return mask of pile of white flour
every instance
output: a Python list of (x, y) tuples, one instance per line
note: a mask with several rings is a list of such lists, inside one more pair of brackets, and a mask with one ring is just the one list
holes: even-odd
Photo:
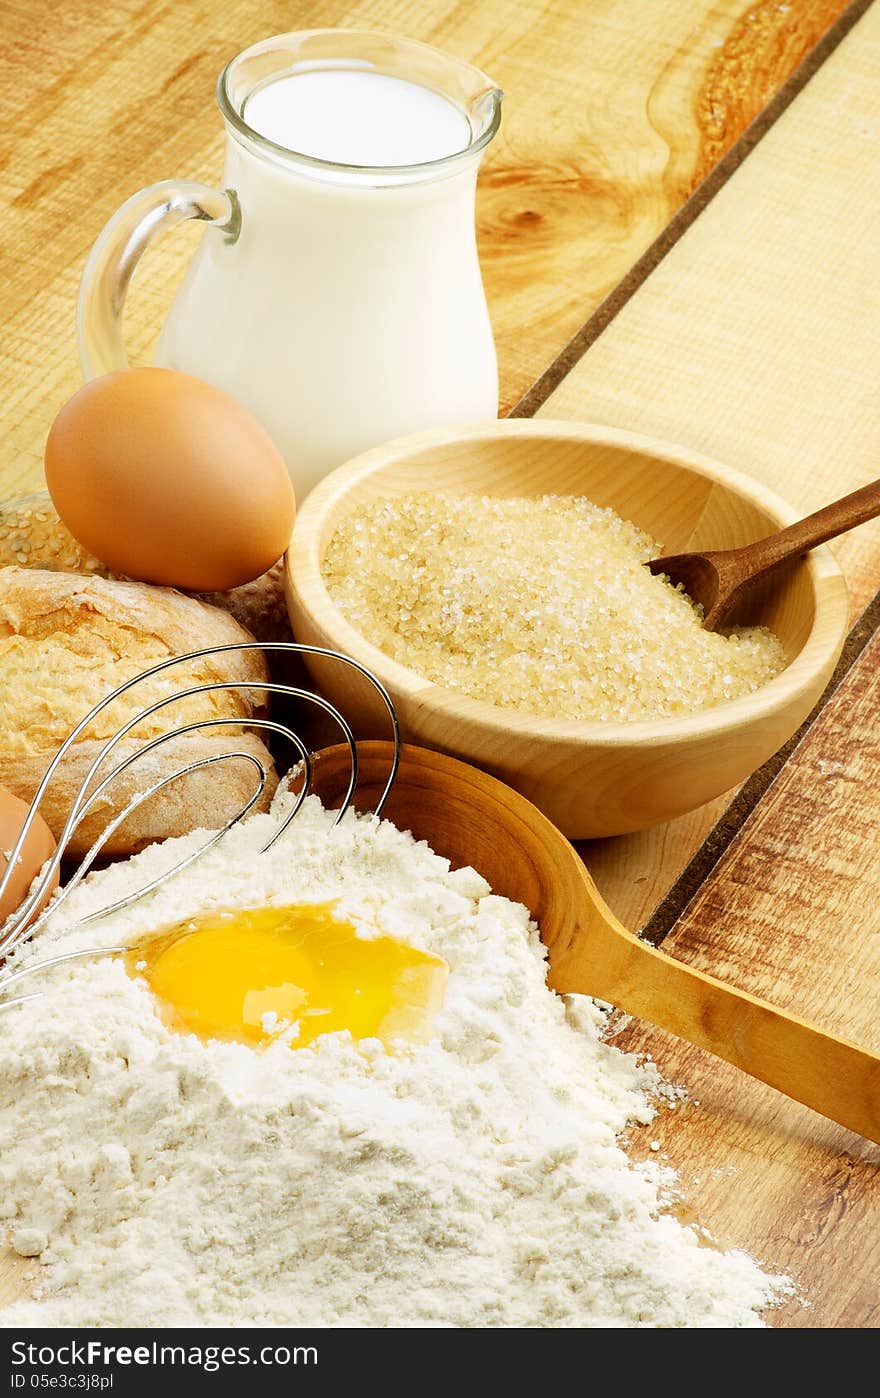
[(473, 870), (448, 871), (448, 863), (386, 822), (349, 816), (339, 828), (311, 797), (285, 837), (266, 855), (257, 854), (274, 817), (252, 817), (189, 871), (124, 912), (85, 928), (77, 920), (167, 868), (204, 835), (168, 842), (86, 880), (17, 963), (81, 946), (119, 944), (206, 909), (341, 898), (340, 913), (446, 958), (451, 971), (433, 1042), (393, 1054), (338, 1034), (296, 1052), (279, 1041), (262, 1051), (173, 1032), (163, 1025), (148, 987), (129, 977), (118, 958), (96, 958), (38, 974), (47, 997), (0, 1015), (0, 1211), (18, 1251), (41, 1255), (39, 1299), (16, 1303), (1, 1316), (5, 1326), (336, 1325), (383, 1326), (756, 1326), (778, 1287), (747, 1255), (699, 1246), (695, 1232), (659, 1210), (663, 1170), (630, 1164), (614, 1138), (629, 1120), (648, 1121), (656, 1074), (600, 1041), (604, 1017), (581, 996), (565, 1002), (546, 989), (544, 951), (524, 909), (496, 896)]

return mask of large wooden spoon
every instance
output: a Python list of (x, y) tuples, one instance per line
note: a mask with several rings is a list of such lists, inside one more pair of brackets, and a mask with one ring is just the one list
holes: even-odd
[[(674, 959), (628, 932), (604, 903), (573, 847), (538, 809), (512, 789), (470, 765), (426, 749), (404, 746), (398, 776), (383, 814), (449, 859), (453, 866), (471, 865), (486, 878), (495, 892), (527, 906), (549, 950), (549, 985), (560, 993), (582, 993), (605, 1000), (707, 1050), (855, 1132), (880, 1143), (880, 1056)], [(356, 806), (371, 810), (385, 785), (391, 760), (391, 743), (374, 741), (357, 744), (361, 767)], [(341, 746), (324, 750), (315, 757), (314, 788), (328, 807), (340, 804), (349, 778), (349, 749)]]
[(646, 565), (653, 574), (664, 574), (676, 585), (680, 584), (693, 602), (704, 608), (703, 628), (715, 632), (725, 625), (753, 585), (787, 562), (861, 524), (880, 515), (880, 481), (875, 481), (786, 528), (748, 545), (733, 549), (695, 552), (663, 557), (649, 561)]

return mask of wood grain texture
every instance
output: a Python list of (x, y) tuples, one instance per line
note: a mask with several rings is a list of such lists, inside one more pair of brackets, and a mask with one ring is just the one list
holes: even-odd
[[(876, 477), (880, 458), (880, 423), (872, 365), (880, 338), (880, 299), (876, 279), (877, 230), (880, 214), (880, 7), (872, 7), (543, 407), (540, 415), (596, 421), (643, 431), (705, 452), (760, 479), (805, 513)], [(581, 846), (602, 893), (627, 926), (640, 926), (724, 809), (723, 800), (672, 825), (613, 843)], [(880, 522), (874, 520), (832, 545), (848, 580), (854, 617), (880, 584)]]
[[(880, 765), (880, 694), (876, 682), (880, 645), (878, 637), (865, 651), (663, 946), (678, 957), (877, 1050), (876, 988), (880, 980), (880, 864), (875, 855), (877, 840), (876, 774)], [(643, 1151), (648, 1139), (660, 1140), (662, 1152), (681, 1170), (685, 1203), (722, 1242), (743, 1240), (764, 1263), (791, 1273), (811, 1305), (806, 1309), (793, 1300), (772, 1317), (774, 1324), (801, 1327), (880, 1327), (880, 1150), (678, 1042), (641, 1026), (618, 1035), (619, 1046), (652, 1053), (665, 1071), (688, 1085), (692, 1100), (635, 1135)]]
[(36, 1260), (19, 1257), (9, 1246), (4, 1246), (0, 1251), (0, 1308), (26, 1295), (30, 1294), (39, 1274), (39, 1264)]
[[(39, 484), (43, 441), (55, 410), (80, 382), (74, 338), (74, 306), (80, 271), (92, 241), (117, 204), (141, 185), (177, 174), (215, 180), (221, 167), (223, 134), (212, 91), (224, 60), (260, 36), (297, 27), (340, 24), (386, 28), (439, 44), (482, 65), (507, 91), (504, 121), (481, 180), (478, 219), (485, 278), (499, 346), (504, 408), (514, 403), (662, 229), (687, 195), (843, 9), (845, 0), (791, 0), (786, 6), (733, 0), (660, 0), (635, 8), (607, 0), (507, 0), (505, 4), (443, 5), (424, 0), (369, 0), (362, 4), (316, 4), (301, 0), (120, 0), (111, 7), (94, 0), (7, 0), (0, 10), (0, 215), (5, 334), (0, 365), (4, 459), (0, 467), (0, 495)], [(161, 241), (135, 280), (127, 331), (133, 359), (146, 357), (199, 231), (190, 226)]]
[[(708, 174), (758, 112), (763, 104), (825, 32), (835, 7), (809, 4), (797, 7), (797, 24), (790, 23), (792, 8), (779, 0), (759, 0), (746, 9), (721, 43), (715, 39), (716, 52), (709, 64), (698, 92), (696, 102), (697, 125), (701, 135), (699, 159), (690, 179), (691, 190)], [(837, 14), (846, 7), (838, 4)]]

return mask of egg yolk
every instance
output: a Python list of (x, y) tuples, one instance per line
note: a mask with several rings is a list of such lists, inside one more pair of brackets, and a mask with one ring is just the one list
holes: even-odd
[(138, 942), (123, 955), (128, 973), (143, 976), (161, 1003), (164, 1020), (173, 1028), (195, 1033), (204, 1039), (229, 1039), (264, 1045), (295, 1024), (292, 1047), (299, 1048), (325, 1033), (348, 1030), (355, 1039), (375, 1037), (387, 1043), (398, 1037), (416, 1042), (429, 1038), (433, 1018), (441, 1008), (448, 968), (446, 962), (386, 936), (361, 938), (352, 924), (335, 917), (332, 903), (213, 912), (176, 924)]

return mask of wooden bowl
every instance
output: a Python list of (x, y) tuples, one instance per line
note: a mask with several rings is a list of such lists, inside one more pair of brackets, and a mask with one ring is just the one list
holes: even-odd
[[(692, 810), (738, 783), (770, 757), (797, 729), (823, 692), (840, 652), (848, 625), (844, 576), (827, 548), (816, 550), (773, 583), (748, 617), (775, 630), (789, 659), (785, 670), (755, 693), (695, 715), (652, 721), (601, 723), (531, 716), (473, 699), (430, 682), (386, 656), (352, 627), (332, 601), (321, 577), (322, 556), (339, 522), (362, 502), (423, 490), (498, 495), (582, 494), (642, 526), (669, 554), (703, 547), (722, 548), (748, 543), (796, 519), (796, 512), (755, 480), (689, 451), (608, 427), (566, 422), (512, 420), (463, 431), (431, 431), (383, 445), (341, 466), (316, 487), (299, 511), (286, 562), (288, 604), (296, 640), (345, 652), (376, 673), (395, 701), (405, 739), (468, 760), (504, 780), (535, 803), (570, 838), (607, 836), (643, 828)], [(387, 737), (388, 718), (367, 685), (350, 668), (315, 656), (307, 663), (315, 681), (344, 714), (359, 737)]]

